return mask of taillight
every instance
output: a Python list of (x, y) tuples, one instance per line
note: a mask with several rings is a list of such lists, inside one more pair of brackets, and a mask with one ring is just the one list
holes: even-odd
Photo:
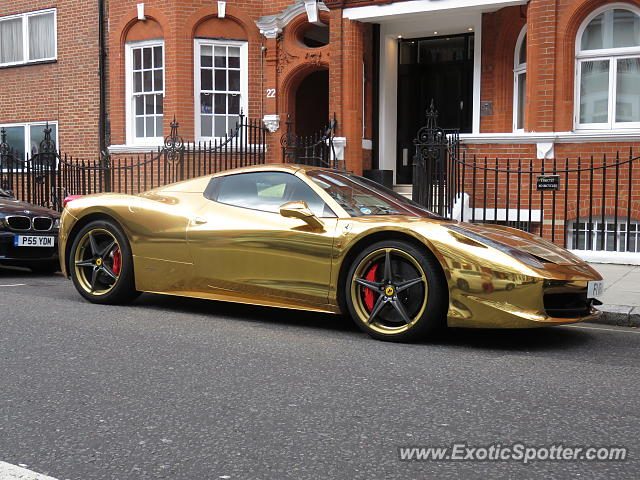
[(69, 202), (70, 202), (77, 199), (82, 197), (82, 195), (69, 195), (65, 197), (63, 201), (63, 208), (65, 208)]

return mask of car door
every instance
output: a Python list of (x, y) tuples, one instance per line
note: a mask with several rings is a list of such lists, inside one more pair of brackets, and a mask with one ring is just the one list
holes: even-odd
[[(211, 200), (199, 213), (188, 229), (188, 242), (201, 286), (209, 292), (256, 300), (260, 303), (268, 303), (270, 299), (277, 298), (287, 303), (323, 306), (327, 304), (331, 272), (331, 259), (337, 220), (335, 215), (319, 196), (302, 180), (291, 173), (263, 171), (237, 174), (214, 178), (205, 195)], [(297, 200), (304, 200), (325, 225), (323, 229), (314, 229), (302, 220), (294, 218), (286, 218), (280, 215), (279, 208), (282, 204)]]

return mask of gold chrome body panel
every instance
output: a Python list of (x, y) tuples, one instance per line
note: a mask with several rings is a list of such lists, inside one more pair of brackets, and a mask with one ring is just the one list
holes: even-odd
[[(89, 220), (109, 216), (120, 224), (130, 243), (133, 255), (136, 288), (141, 291), (271, 306), (337, 313), (341, 311), (339, 293), (344, 287), (343, 276), (355, 251), (371, 238), (403, 237), (430, 250), (440, 263), (449, 291), (448, 325), (460, 327), (522, 328), (588, 320), (601, 315), (595, 309), (577, 318), (552, 317), (546, 313), (543, 296), (548, 293), (573, 293), (586, 291), (588, 281), (601, 279), (600, 275), (585, 263), (565, 250), (527, 233), (505, 227), (390, 215), (351, 217), (322, 189), (305, 175), (305, 171), (316, 167), (265, 165), (224, 172), (159, 188), (137, 196), (106, 194), (87, 196), (70, 202), (62, 215), (59, 242), (63, 274), (68, 275), (66, 260), (74, 233)], [(322, 218), (318, 229), (301, 219), (217, 203), (202, 195), (212, 177), (259, 170), (288, 172), (299, 177), (313, 189), (335, 213), (338, 218)], [(451, 224), (526, 252), (541, 260), (539, 266), (532, 266), (501, 250), (481, 244), (450, 229)]]

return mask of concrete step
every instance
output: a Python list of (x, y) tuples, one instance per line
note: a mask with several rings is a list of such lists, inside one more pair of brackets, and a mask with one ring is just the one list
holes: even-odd
[(413, 188), (412, 184), (396, 184), (398, 185), (394, 185), (393, 190), (409, 199), (412, 199), (412, 188)]

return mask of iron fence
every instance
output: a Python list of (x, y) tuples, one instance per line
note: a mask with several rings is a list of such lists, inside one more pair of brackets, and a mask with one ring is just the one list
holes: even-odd
[(631, 151), (623, 157), (618, 152), (613, 159), (604, 154), (600, 157), (528, 160), (492, 159), (463, 155), (456, 163), (454, 178), (457, 206), (448, 215), (464, 221), (506, 224), (542, 236), (566, 248), (580, 250), (640, 252), (640, 158)]
[(426, 114), (427, 124), (418, 131), (417, 137), (414, 141), (415, 151), (413, 165), (413, 175), (412, 198), (420, 204), (441, 215), (445, 216), (451, 211), (455, 198), (455, 185), (452, 184), (457, 161), (459, 157), (459, 130), (440, 128), (437, 123), (438, 113), (432, 100)]
[(461, 152), (458, 132), (454, 130), (447, 131), (437, 127), (438, 114), (432, 103), (427, 113), (427, 124), (419, 130), (415, 142), (413, 196), (414, 200), (446, 218), (472, 222), (503, 224), (537, 234), (566, 248), (580, 250), (640, 252), (640, 158), (630, 150), (627, 156), (616, 153), (614, 159), (607, 155), (559, 159), (519, 159), (478, 157)]
[(164, 185), (233, 168), (266, 163), (266, 129), (259, 120), (248, 118), (241, 114), (235, 127), (222, 138), (209, 141), (187, 144), (178, 133), (179, 123), (174, 119), (171, 123), (171, 133), (165, 138), (164, 145), (155, 151), (135, 156), (110, 155), (106, 153), (95, 159), (78, 159), (59, 151), (51, 137), (51, 131), (47, 125), (38, 153), (23, 160), (6, 144), (6, 132), (0, 130), (0, 187), (12, 191), (18, 199), (58, 210), (62, 210), (62, 202), (65, 196), (109, 192), (135, 194)]
[(334, 143), (338, 124), (335, 112), (333, 118), (319, 131), (312, 135), (298, 135), (294, 132), (293, 123), (289, 114), (286, 121), (287, 130), (285, 134), (281, 137), (282, 157), (284, 163), (297, 163), (307, 165), (340, 169), (345, 169), (344, 161), (337, 159)]

